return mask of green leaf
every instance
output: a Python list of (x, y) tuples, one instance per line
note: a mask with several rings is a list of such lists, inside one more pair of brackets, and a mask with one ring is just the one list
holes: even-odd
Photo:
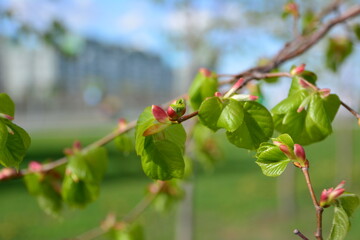
[(201, 123), (209, 128), (214, 131), (216, 131), (219, 129), (218, 125), (218, 121), (222, 111), (224, 107), (222, 101), (217, 97), (211, 97), (207, 99), (201, 104), (201, 105), (199, 109), (199, 113), (198, 115)]
[(358, 40), (360, 40), (360, 24), (358, 23), (359, 24), (355, 24), (353, 27), (354, 33)]
[(338, 38), (329, 38), (328, 43), (328, 45), (326, 51), (326, 66), (331, 70), (335, 72), (336, 72), (341, 65), (352, 52), (353, 50), (353, 44), (351, 40), (346, 38), (340, 37), (336, 37)]
[(114, 228), (109, 231), (109, 235), (110, 239), (117, 240), (144, 240), (144, 231), (141, 225), (137, 224), (132, 224), (130, 225), (126, 225), (121, 228), (118, 229)]
[(100, 183), (107, 169), (108, 161), (106, 149), (102, 147), (97, 147), (99, 148), (94, 148), (84, 153), (79, 152), (69, 158), (69, 162), (66, 169), (67, 172), (71, 172), (72, 175), (76, 175), (76, 179), (77, 178), (86, 182)]
[(195, 110), (199, 109), (200, 106), (203, 101), (208, 97), (212, 97), (217, 90), (218, 86), (218, 80), (215, 73), (211, 73), (211, 76), (207, 77), (203, 74), (204, 73), (199, 72), (193, 81), (190, 87), (189, 91), (189, 95), (190, 103), (193, 109)]
[(99, 184), (89, 183), (83, 182), (85, 181), (79, 180), (75, 181), (70, 175), (66, 175), (63, 182), (62, 189), (62, 194), (63, 200), (71, 206), (78, 207), (83, 207), (87, 204), (92, 202), (96, 200), (99, 194)]
[(134, 147), (133, 139), (126, 133), (125, 133), (118, 136), (114, 139), (114, 143), (117, 149), (118, 150), (126, 155), (127, 155), (133, 151)]
[(135, 137), (136, 141), (135, 144), (135, 148), (137, 155), (141, 156), (144, 150), (145, 136), (143, 136), (143, 133), (154, 123), (155, 119), (152, 113), (150, 105), (149, 107), (145, 108), (143, 112), (140, 115), (137, 121), (137, 123), (135, 133)]
[(271, 115), (267, 109), (259, 103), (251, 101), (244, 101), (239, 103), (243, 104), (242, 105), (244, 110), (244, 119), (242, 123), (239, 128), (235, 131), (226, 133), (228, 138), (231, 143), (241, 148), (250, 149), (257, 149), (261, 143), (266, 141), (272, 136), (274, 127), (273, 122)]
[(43, 173), (31, 173), (24, 176), (24, 180), (27, 188), (30, 194), (36, 196), (38, 202), (40, 207), (48, 214), (54, 216), (58, 216), (60, 211), (62, 208), (62, 200), (61, 196), (59, 192), (56, 188), (58, 179), (49, 174), (47, 176)]
[(285, 169), (286, 169), (287, 165), (291, 160), (287, 158), (285, 154), (280, 150), (278, 146), (275, 145), (270, 143), (262, 143), (258, 149), (257, 151), (256, 158), (257, 158), (256, 163), (261, 167), (263, 174), (267, 176), (274, 177), (281, 175)]
[(164, 180), (168, 180), (174, 178), (182, 178), (184, 174), (184, 170), (185, 166), (183, 156), (183, 152), (177, 144), (168, 140), (155, 140), (153, 136), (149, 136), (146, 140), (146, 147), (144, 152), (141, 158), (142, 162), (142, 166), (144, 171), (147, 176), (153, 179)]
[[(10, 121), (6, 119), (0, 119), (0, 163), (6, 167), (13, 167), (18, 168), (26, 153), (26, 152), (30, 145), (31, 140), (29, 136), (25, 130)], [(9, 128), (13, 133), (13, 134), (9, 133)]]
[(0, 93), (0, 113), (8, 115), (12, 117), (14, 117), (15, 107), (15, 105), (11, 98), (5, 93)]
[(289, 146), (290, 149), (293, 149), (294, 147), (294, 143), (291, 137), (289, 136), (291, 135), (286, 134), (282, 134), (276, 138), (272, 138), (273, 141), (276, 141), (281, 142), (281, 143), (286, 145)]
[(350, 228), (351, 223), (350, 222), (350, 218), (353, 213), (359, 205), (359, 197), (354, 194), (350, 193), (346, 193), (342, 195), (341, 195), (337, 201), (336, 200), (334, 211), (334, 216), (332, 226), (328, 240), (340, 240), (345, 239), (346, 235)]
[(238, 101), (232, 99), (228, 99), (224, 104), (224, 106), (220, 115), (217, 122), (217, 126), (221, 128), (225, 128), (228, 132), (233, 132), (237, 129), (239, 128), (243, 121), (244, 115), (244, 111), (241, 103)]
[(350, 218), (354, 212), (359, 206), (360, 202), (359, 197), (355, 194), (347, 192), (343, 193), (338, 199), (338, 200), (345, 211)]
[[(282, 101), (272, 109), (273, 116), (275, 127), (280, 133), (287, 133), (292, 136), (293, 140), (297, 143), (304, 145), (310, 144), (322, 140), (332, 133), (332, 128), (331, 124), (335, 116), (340, 105), (340, 100), (337, 95), (332, 94), (325, 98), (322, 98), (319, 93), (314, 92), (310, 94), (307, 90), (301, 90)], [(307, 103), (304, 110), (303, 109), (300, 113), (296, 111), (305, 100)]]
[(91, 202), (97, 199), (99, 193), (99, 189), (101, 181), (106, 171), (108, 162), (107, 158), (107, 154), (105, 148), (99, 147), (90, 150), (84, 153), (80, 152), (76, 153), (69, 158), (69, 162), (66, 168), (66, 175), (65, 175), (62, 187), (62, 194), (63, 198), (69, 205), (77, 207), (82, 207)]
[(316, 85), (317, 77), (313, 72), (307, 71), (305, 71), (298, 76), (293, 77), (292, 82), (290, 87), (288, 96), (290, 97), (291, 96), (298, 93), (300, 91), (306, 92), (304, 91), (306, 91), (299, 83), (300, 78), (302, 78), (314, 85)]

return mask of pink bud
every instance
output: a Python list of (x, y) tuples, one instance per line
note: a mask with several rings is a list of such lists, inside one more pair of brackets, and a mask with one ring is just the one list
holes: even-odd
[(168, 122), (168, 116), (166, 112), (160, 107), (156, 105), (152, 105), (152, 113), (156, 120), (161, 123), (165, 123)]
[(80, 141), (76, 140), (77, 141), (74, 141), (73, 145), (73, 149), (79, 151), (82, 149), (82, 146)]
[(309, 83), (305, 80), (301, 78), (299, 80), (299, 84), (304, 88), (310, 88), (311, 87)]
[(336, 199), (344, 193), (345, 191), (344, 187), (345, 181), (342, 181), (339, 185), (338, 184), (334, 190), (333, 188), (325, 189), (323, 190), (320, 197), (320, 206), (325, 207), (325, 208), (330, 206), (335, 200)]
[(344, 187), (345, 183), (344, 179), (343, 181), (342, 181), (337, 185), (335, 189), (339, 189)]
[(319, 92), (321, 97), (324, 98), (328, 97), (330, 94), (331, 90), (327, 88), (323, 88), (325, 89), (321, 89), (317, 92)]
[(290, 74), (292, 75), (292, 76), (301, 74), (305, 69), (306, 64), (305, 66), (305, 64), (302, 64), (298, 66), (291, 70)]
[(118, 127), (119, 131), (123, 131), (125, 128), (126, 130), (127, 122), (124, 118), (120, 118), (118, 121)]
[(222, 94), (220, 92), (216, 92), (215, 91), (214, 96), (218, 97), (222, 97)]
[(36, 161), (31, 161), (29, 164), (29, 170), (35, 172), (40, 172), (42, 169), (42, 164)]
[(242, 79), (241, 77), (232, 87), (224, 96), (226, 98), (230, 97), (233, 93), (234, 93), (243, 85), (244, 81), (243, 77)]
[(281, 144), (279, 147), (279, 148), (287, 157), (291, 158), (291, 153), (287, 145)]
[(211, 71), (205, 68), (201, 68), (200, 67), (199, 72), (206, 77), (211, 77), (212, 73)]
[(6, 114), (0, 113), (0, 117), (3, 118), (13, 121), (11, 120), (14, 120), (14, 117), (11, 116)]
[(305, 108), (304, 106), (300, 106), (297, 110), (297, 114), (298, 113), (302, 112)]
[(11, 178), (17, 175), (17, 173), (15, 169), (11, 168), (4, 168), (0, 170), (0, 180), (3, 180)]
[(294, 152), (296, 157), (303, 161), (307, 160), (306, 159), (306, 156), (304, 148), (300, 145), (298, 144), (294, 144)]
[(254, 95), (249, 95), (249, 100), (254, 101), (258, 100), (259, 97)]

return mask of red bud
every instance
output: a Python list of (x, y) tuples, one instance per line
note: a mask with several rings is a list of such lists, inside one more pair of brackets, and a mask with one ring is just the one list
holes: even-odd
[(35, 172), (40, 172), (42, 169), (42, 164), (36, 161), (31, 161), (29, 164), (29, 170)]
[(224, 96), (226, 98), (230, 97), (233, 93), (234, 93), (243, 85), (244, 81), (243, 77), (242, 79), (241, 77), (232, 87)]
[(281, 144), (279, 147), (279, 148), (285, 155), (291, 159), (291, 153), (287, 145)]
[(305, 64), (302, 64), (298, 66), (291, 70), (290, 74), (292, 75), (292, 76), (301, 74), (305, 69), (306, 64), (305, 66)]
[(296, 157), (303, 161), (307, 160), (306, 159), (306, 156), (304, 148), (300, 145), (299, 144), (295, 144), (294, 147), (294, 152)]
[(220, 92), (216, 92), (215, 91), (214, 96), (218, 97), (222, 97), (222, 94)]
[(0, 113), (0, 117), (3, 118), (13, 121), (11, 120), (14, 120), (14, 117), (11, 116), (6, 114)]
[(160, 107), (156, 105), (152, 105), (152, 113), (156, 120), (161, 123), (165, 123), (168, 122), (168, 116), (166, 112)]
[(321, 89), (317, 92), (319, 92), (321, 97), (324, 98), (328, 97), (330, 94), (331, 90), (327, 88), (323, 88), (325, 89)]
[(311, 87), (309, 83), (305, 80), (301, 78), (299, 80), (299, 84), (304, 88), (310, 88)]
[(17, 174), (16, 170), (12, 168), (4, 168), (0, 170), (0, 180), (3, 180), (11, 178), (16, 176)]
[(258, 100), (259, 97), (254, 95), (250, 95), (249, 98), (249, 100), (254, 101)]
[(200, 67), (199, 72), (206, 77), (211, 77), (212, 73), (211, 71), (205, 68), (201, 68)]
[(325, 208), (330, 206), (335, 199), (336, 199), (344, 193), (345, 191), (344, 187), (345, 181), (342, 181), (340, 184), (339, 183), (335, 189), (331, 188), (327, 189), (324, 189), (322, 192), (320, 198), (320, 206), (325, 207)]

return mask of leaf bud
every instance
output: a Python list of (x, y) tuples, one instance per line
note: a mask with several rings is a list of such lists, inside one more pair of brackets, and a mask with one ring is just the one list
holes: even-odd
[(321, 98), (325, 98), (329, 96), (331, 91), (329, 88), (323, 88), (325, 89), (321, 89), (318, 91), (321, 97)]
[(163, 109), (160, 107), (156, 105), (152, 105), (152, 113), (156, 120), (161, 123), (165, 123), (168, 122), (168, 116), (164, 109)]
[(14, 117), (11, 116), (7, 114), (1, 113), (0, 114), (0, 118), (4, 118), (10, 120), (10, 121), (14, 120)]
[(323, 190), (320, 197), (320, 206), (325, 208), (330, 206), (338, 197), (342, 195), (345, 191), (344, 187), (345, 181), (342, 181), (341, 183), (337, 185), (335, 189), (332, 188), (326, 189)]
[(230, 97), (233, 94), (244, 84), (244, 79), (242, 78), (240, 78), (232, 87), (224, 96), (226, 98)]
[(219, 92), (215, 92), (214, 95), (216, 97), (222, 97), (222, 94)]
[(125, 128), (126, 130), (127, 122), (124, 118), (120, 118), (118, 121), (118, 129), (119, 131), (123, 131)]
[(207, 77), (211, 77), (212, 76), (212, 72), (206, 68), (200, 68), (199, 71), (203, 76)]
[(185, 114), (186, 110), (186, 103), (185, 99), (181, 98), (170, 104), (170, 105), (167, 110), (167, 115), (168, 115), (170, 120), (172, 121), (176, 121), (177, 119)]
[(293, 159), (292, 153), (291, 152), (288, 146), (283, 144), (282, 143), (279, 147), (279, 148), (289, 159)]
[(41, 172), (42, 170), (42, 164), (36, 161), (31, 161), (28, 166), (30, 171), (35, 172)]
[(304, 161), (306, 160), (306, 156), (304, 148), (300, 145), (298, 144), (294, 144), (294, 152), (296, 157), (301, 160)]
[(301, 74), (303, 71), (304, 73), (305, 67), (306, 65), (304, 64), (302, 64), (294, 68), (290, 71), (290, 74), (293, 76)]
[(11, 178), (16, 176), (17, 174), (16, 170), (12, 168), (4, 168), (0, 170), (0, 180), (3, 180)]

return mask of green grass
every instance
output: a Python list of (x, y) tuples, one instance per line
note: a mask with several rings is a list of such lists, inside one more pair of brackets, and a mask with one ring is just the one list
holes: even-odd
[[(279, 203), (277, 198), (278, 182), (283, 176), (279, 178), (270, 178), (262, 175), (260, 169), (254, 162), (252, 157), (255, 153), (237, 149), (232, 146), (224, 144), (225, 161), (221, 161), (213, 172), (209, 173), (199, 170), (194, 178), (195, 194), (195, 237), (199, 240), (223, 240), (244, 239), (249, 240), (272, 239), (296, 239), (292, 233), (293, 228), (298, 228), (310, 238), (314, 231), (315, 221), (315, 213), (300, 171), (296, 171), (296, 212), (293, 216), (289, 213), (281, 214)], [(139, 159), (133, 154), (125, 157), (117, 153), (114, 146), (109, 145), (110, 165), (108, 174), (103, 184), (100, 197), (97, 201), (82, 209), (65, 209), (61, 219), (55, 219), (45, 215), (38, 207), (35, 199), (27, 193), (21, 179), (0, 184), (1, 192), (0, 239), (7, 240), (33, 240), (63, 239), (73, 237), (99, 225), (109, 211), (114, 212), (120, 217), (125, 215), (142, 197), (149, 181), (142, 172)], [(85, 144), (91, 142), (99, 136), (103, 130), (82, 131), (78, 130), (69, 132), (61, 131), (31, 133), (33, 142), (23, 166), (30, 160), (40, 160), (55, 159), (62, 156), (62, 148), (71, 146), (73, 139), (79, 139)], [(316, 192), (320, 195), (321, 189), (337, 185), (337, 168), (342, 165), (335, 162), (336, 134), (322, 142), (306, 147), (308, 157), (311, 163), (311, 172)], [(145, 228), (147, 239), (166, 240), (174, 239), (176, 216), (176, 208), (165, 214), (158, 213), (150, 207), (139, 220)], [(353, 142), (355, 156), (352, 166), (352, 176), (347, 176), (348, 183), (351, 187), (350, 191), (360, 194), (359, 173), (360, 150), (354, 146), (359, 146), (360, 140), (360, 135), (357, 131)], [(357, 239), (360, 234), (360, 210), (354, 214), (352, 228), (347, 239)], [(324, 229), (325, 233), (329, 230), (332, 208), (324, 213), (325, 219)]]

